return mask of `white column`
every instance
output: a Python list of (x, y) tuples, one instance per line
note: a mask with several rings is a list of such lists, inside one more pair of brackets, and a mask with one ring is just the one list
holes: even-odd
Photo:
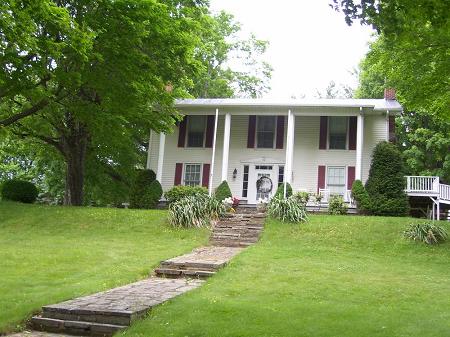
[[(288, 110), (287, 127), (286, 147), (285, 170), (284, 181), (287, 183), (291, 183), (292, 179), (292, 165), (293, 159), (294, 137), (294, 128), (295, 118), (291, 111), (292, 110)], [(286, 198), (286, 184), (284, 184), (284, 195)]]
[(219, 109), (216, 109), (215, 118), (214, 128), (213, 137), (213, 143), (212, 154), (210, 172), (208, 191), (210, 197), (212, 194), (212, 187), (214, 174), (215, 156), (216, 143), (217, 133), (218, 115)]
[(231, 114), (226, 112), (225, 117), (224, 131), (223, 146), (222, 167), (222, 172), (221, 181), (227, 180), (228, 169), (229, 153), (230, 132), (231, 118)]
[(362, 152), (363, 148), (364, 128), (364, 116), (362, 115), (362, 111), (360, 111), (360, 113), (357, 117), (357, 126), (356, 147), (356, 156), (355, 179), (358, 180), (362, 180)]
[(149, 141), (147, 152), (147, 158), (146, 165), (146, 169), (150, 169), (151, 161), (150, 163), (151, 150), (151, 146), (153, 138), (153, 130), (150, 130)]
[(165, 135), (162, 131), (160, 134), (159, 146), (158, 159), (157, 172), (156, 179), (161, 183), (162, 176), (163, 170), (164, 151), (165, 145)]

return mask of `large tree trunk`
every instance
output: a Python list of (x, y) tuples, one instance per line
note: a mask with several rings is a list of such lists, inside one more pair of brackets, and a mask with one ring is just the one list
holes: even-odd
[(70, 134), (62, 136), (62, 146), (66, 164), (65, 198), (64, 205), (81, 206), (83, 203), (85, 166), (86, 156), (89, 138), (88, 132), (85, 126), (81, 123), (71, 120), (70, 130)]

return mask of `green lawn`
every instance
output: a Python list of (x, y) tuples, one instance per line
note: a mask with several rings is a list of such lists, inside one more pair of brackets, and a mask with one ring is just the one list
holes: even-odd
[(208, 230), (175, 230), (168, 227), (165, 218), (167, 214), (163, 211), (127, 210), (96, 208), (51, 207), (0, 202), (0, 333), (21, 328), (19, 324), (28, 318), (43, 305), (103, 290), (144, 278), (160, 261), (189, 251), (193, 248), (206, 243), (209, 234)]
[[(310, 223), (303, 225), (291, 225), (268, 221), (262, 240), (235, 258), (231, 264), (207, 282), (204, 286), (177, 298), (153, 310), (148, 318), (137, 323), (124, 333), (125, 336), (353, 336), (386, 336), (390, 337), (411, 336), (450, 336), (450, 242), (432, 247), (405, 241), (400, 233), (412, 219), (403, 218), (340, 216), (312, 216)], [(449, 230), (449, 223), (442, 223)]]

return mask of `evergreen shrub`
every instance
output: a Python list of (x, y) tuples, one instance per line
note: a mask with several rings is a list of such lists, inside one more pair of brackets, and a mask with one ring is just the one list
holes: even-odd
[(225, 180), (216, 188), (214, 196), (217, 200), (221, 202), (227, 198), (231, 198), (232, 196), (232, 194), (229, 186), (226, 180)]
[(27, 181), (12, 179), (13, 180), (8, 180), (3, 183), (1, 191), (2, 199), (7, 200), (16, 201), (24, 203), (33, 203), (36, 199), (38, 195), (38, 191), (36, 187), (33, 183)]

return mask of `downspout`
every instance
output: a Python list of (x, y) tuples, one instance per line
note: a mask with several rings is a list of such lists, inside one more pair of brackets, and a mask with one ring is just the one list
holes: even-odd
[(213, 140), (213, 144), (212, 155), (211, 164), (210, 175), (209, 179), (208, 190), (209, 196), (212, 196), (212, 187), (214, 172), (215, 156), (216, 142), (217, 132), (218, 116), (219, 110), (220, 109), (216, 108), (215, 119), (214, 127)]

